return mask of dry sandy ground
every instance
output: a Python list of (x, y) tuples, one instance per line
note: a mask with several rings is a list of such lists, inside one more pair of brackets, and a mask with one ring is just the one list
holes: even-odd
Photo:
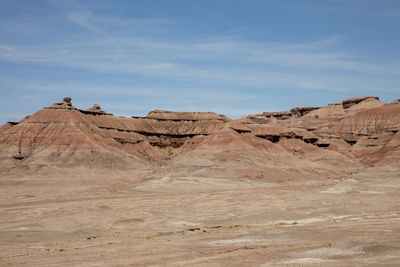
[(334, 179), (324, 179), (288, 184), (213, 177), (165, 177), (159, 180), (139, 183), (132, 178), (100, 178), (94, 179), (45, 177), (15, 178), (0, 178), (0, 266), (242, 266), (400, 266), (400, 172), (377, 171)]

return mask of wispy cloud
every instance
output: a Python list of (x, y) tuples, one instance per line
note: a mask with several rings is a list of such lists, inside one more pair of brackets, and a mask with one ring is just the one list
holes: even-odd
[(0, 50), (2, 50), (6, 52), (10, 52), (14, 51), (14, 47), (5, 45), (0, 45)]
[(90, 20), (93, 16), (92, 12), (86, 9), (82, 9), (80, 10), (76, 10), (72, 12), (67, 15), (68, 19), (73, 23), (78, 25), (84, 28), (98, 32), (103, 32), (100, 28), (91, 23)]
[[(87, 42), (76, 41), (68, 44), (44, 46), (15, 46), (0, 55), (0, 60), (30, 62), (76, 68), (83, 68), (98, 72), (135, 74), (184, 81), (209, 81), (241, 84), (255, 86), (290, 86), (300, 88), (316, 88), (330, 90), (334, 90), (332, 85), (337, 83), (334, 78), (330, 80), (325, 78), (328, 74), (332, 77), (332, 73), (350, 71), (367, 74), (380, 74), (396, 76), (400, 76), (400, 65), (395, 63), (385, 65), (366, 61), (361, 55), (355, 55), (348, 53), (331, 52), (323, 49), (340, 41), (341, 38), (333, 36), (310, 43), (301, 44), (245, 42), (232, 39), (196, 40), (184, 43), (141, 38), (130, 38), (117, 36), (112, 38), (113, 42), (106, 38), (95, 38)], [(115, 43), (118, 44), (119, 49), (115, 49)], [(314, 77), (317, 71), (319, 77)]]
[(65, 12), (63, 15), (68, 19), (68, 21), (78, 26), (88, 30), (93, 31), (100, 33), (103, 33), (103, 30), (93, 22), (94, 16), (93, 12), (88, 8), (83, 5), (83, 4), (76, 0), (48, 0), (49, 3), (55, 7), (59, 8)]
[(209, 81), (241, 84), (255, 86), (293, 86), (299, 88), (309, 87), (332, 90), (332, 82), (315, 77), (316, 72), (321, 77), (327, 74), (350, 71), (367, 75), (400, 75), (400, 64), (395, 62), (382, 64), (364, 55), (340, 48), (347, 41), (344, 35), (333, 35), (310, 41), (288, 42), (245, 41), (235, 36), (212, 36), (200, 38), (189, 38), (177, 41), (172, 38), (156, 38), (153, 32), (139, 36), (131, 33), (127, 35), (119, 30), (125, 25), (131, 29), (139, 28), (152, 29), (152, 26), (157, 25), (167, 32), (171, 30), (171, 26), (177, 26), (171, 19), (157, 18), (133, 19), (97, 14), (77, 0), (65, 1), (48, 0), (69, 22), (93, 33), (89, 35), (83, 32), (73, 40), (54, 41), (51, 43), (22, 45), (24, 44), (5, 43), (0, 45), (0, 61), (27, 62), (91, 70), (97, 72), (132, 74), (186, 81)]
[(299, 49), (310, 50), (314, 50), (325, 49), (333, 47), (338, 44), (342, 43), (345, 38), (343, 37), (345, 36), (336, 35), (332, 35), (334, 36), (329, 36), (325, 38), (322, 38), (318, 40), (312, 42), (308, 42), (295, 44), (290, 45), (290, 47), (296, 50)]

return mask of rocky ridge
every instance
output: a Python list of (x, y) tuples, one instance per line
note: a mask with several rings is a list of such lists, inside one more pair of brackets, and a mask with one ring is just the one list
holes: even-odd
[(96, 104), (91, 108), (84, 110), (75, 108), (68, 97), (63, 100), (39, 111), (17, 123), (8, 123), (0, 127), (0, 169), (2, 174), (45, 172), (50, 170), (77, 167), (104, 169), (116, 169), (124, 171), (151, 173), (155, 175), (175, 175), (182, 172), (196, 174), (206, 171), (219, 175), (234, 177), (248, 177), (254, 179), (299, 179), (317, 176), (339, 176), (345, 173), (355, 172), (359, 168), (391, 165), (398, 165), (400, 157), (399, 149), (400, 105), (398, 101), (388, 104), (381, 101), (376, 96), (370, 96), (349, 99), (322, 107), (298, 107), (282, 112), (266, 112), (232, 120), (225, 116), (210, 112), (177, 112), (154, 110), (144, 117), (134, 117), (128, 118), (118, 117), (104, 111)]

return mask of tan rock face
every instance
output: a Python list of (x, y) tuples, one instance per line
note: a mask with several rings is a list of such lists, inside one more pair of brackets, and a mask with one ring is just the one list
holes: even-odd
[(190, 121), (211, 120), (220, 120), (226, 122), (230, 119), (223, 115), (219, 115), (213, 112), (175, 112), (159, 110), (154, 110), (149, 113), (146, 117), (147, 118), (162, 120), (184, 121)]

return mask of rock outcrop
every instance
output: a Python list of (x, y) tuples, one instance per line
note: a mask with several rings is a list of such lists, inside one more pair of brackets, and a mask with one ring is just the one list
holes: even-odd
[(307, 114), (315, 110), (320, 109), (320, 107), (296, 107), (290, 110), (292, 117), (297, 118), (298, 118)]
[(272, 118), (278, 120), (287, 120), (301, 117), (311, 112), (320, 108), (321, 107), (297, 107), (293, 108), (289, 111), (269, 112), (264, 112), (261, 114), (250, 115), (246, 117), (257, 123), (262, 122), (263, 119), (268, 118)]
[(153, 110), (145, 117), (151, 119), (163, 120), (182, 121), (192, 121), (213, 120), (222, 120), (220, 121), (226, 122), (230, 120), (230, 119), (223, 115), (219, 115), (213, 112), (175, 112), (159, 110)]
[[(292, 117), (292, 115), (291, 111), (282, 111), (278, 112), (264, 112), (260, 115), (258, 116), (263, 116), (268, 118), (272, 117), (277, 119), (280, 120), (284, 120), (288, 119)], [(249, 118), (251, 116), (250, 114)], [(254, 117), (256, 117), (255, 115)]]
[(51, 106), (47, 108), (50, 109), (72, 109), (70, 110), (77, 109), (73, 106), (72, 105), (71, 100), (73, 100), (69, 97), (65, 97), (62, 102), (55, 103)]
[(104, 112), (101, 108), (100, 105), (96, 104), (94, 104), (91, 108), (84, 110), (79, 110), (82, 112), (87, 114), (98, 115), (112, 115), (112, 114)]
[(358, 97), (347, 99), (342, 101), (343, 108), (346, 109), (347, 109), (363, 101), (370, 99), (374, 99), (379, 101), (379, 97), (375, 96), (366, 96), (364, 97)]

